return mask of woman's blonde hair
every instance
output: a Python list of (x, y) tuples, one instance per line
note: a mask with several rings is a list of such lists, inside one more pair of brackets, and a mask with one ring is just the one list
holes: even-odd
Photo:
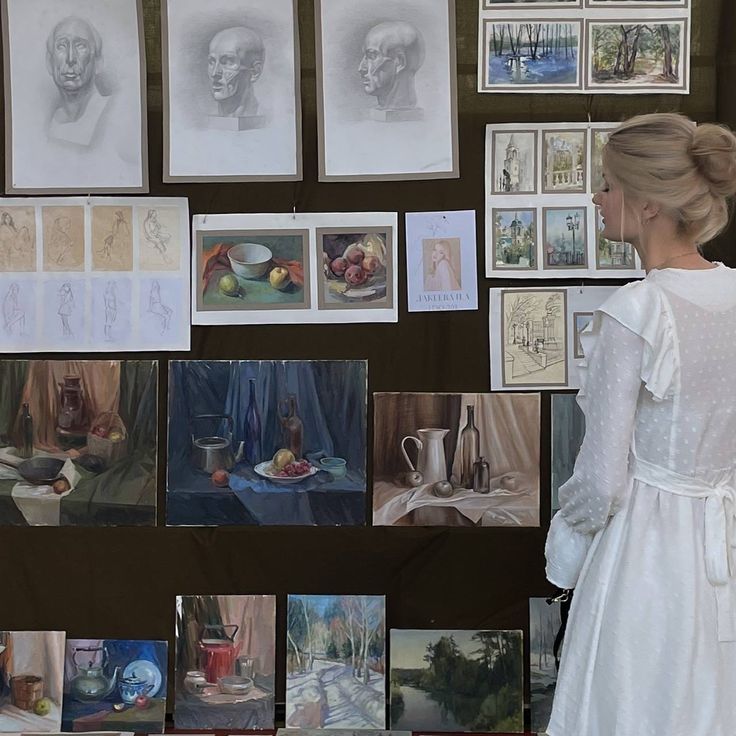
[(632, 117), (612, 132), (603, 150), (603, 161), (608, 177), (622, 189), (625, 199), (656, 202), (677, 222), (679, 231), (701, 244), (710, 240), (726, 228), (729, 220), (731, 199), (736, 193), (736, 136), (725, 127), (709, 123), (697, 125), (684, 115), (672, 113), (657, 113)]

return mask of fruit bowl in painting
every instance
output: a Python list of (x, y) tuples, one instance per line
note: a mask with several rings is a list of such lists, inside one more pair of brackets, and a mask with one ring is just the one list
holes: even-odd
[(227, 255), (231, 265), (232, 270), (238, 275), (246, 279), (256, 279), (262, 277), (268, 269), (270, 263), (273, 256), (272, 251), (267, 247), (261, 244), (255, 243), (239, 243), (230, 248)]
[(271, 461), (266, 461), (256, 465), (253, 470), (260, 476), (276, 483), (291, 484), (299, 482), (316, 474), (320, 470), (316, 467), (311, 465), (308, 472), (294, 476), (289, 476), (277, 475), (278, 471), (274, 467)]

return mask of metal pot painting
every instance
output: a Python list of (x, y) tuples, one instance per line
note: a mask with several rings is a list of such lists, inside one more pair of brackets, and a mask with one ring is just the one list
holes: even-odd
[(179, 596), (177, 600), (175, 727), (179, 729), (272, 729), (274, 721), (275, 633), (275, 596)]
[(156, 508), (157, 366), (156, 361), (2, 360), (0, 364), (0, 390), (6, 400), (0, 403), (0, 525), (37, 526), (131, 526), (154, 525)]
[(0, 733), (15, 732), (33, 732), (38, 733), (59, 732), (61, 725), (61, 715), (65, 633), (45, 631), (0, 631)]
[(171, 525), (281, 524), (304, 525), (355, 525), (364, 523), (366, 428), (367, 364), (363, 361), (175, 361), (170, 364), (167, 523)]
[(62, 715), (62, 730), (70, 732), (101, 731), (163, 733), (166, 707), (167, 641), (68, 639), (66, 645), (66, 653), (64, 675), (64, 699)]
[(376, 393), (374, 399), (373, 525), (472, 526), (537, 526), (539, 522), (539, 458), (540, 394), (482, 394)]

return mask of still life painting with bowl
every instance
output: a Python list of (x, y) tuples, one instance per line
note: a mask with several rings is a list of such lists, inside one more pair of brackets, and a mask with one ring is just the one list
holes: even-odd
[(367, 403), (367, 365), (365, 361), (171, 361), (169, 377), (169, 405), (167, 525), (359, 525), (365, 522)]

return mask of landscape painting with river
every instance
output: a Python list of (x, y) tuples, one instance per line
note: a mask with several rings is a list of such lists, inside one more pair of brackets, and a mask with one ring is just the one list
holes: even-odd
[(390, 707), (392, 729), (444, 732), (480, 731), (487, 732), (523, 732), (523, 692), (522, 631), (406, 630), (391, 630)]

